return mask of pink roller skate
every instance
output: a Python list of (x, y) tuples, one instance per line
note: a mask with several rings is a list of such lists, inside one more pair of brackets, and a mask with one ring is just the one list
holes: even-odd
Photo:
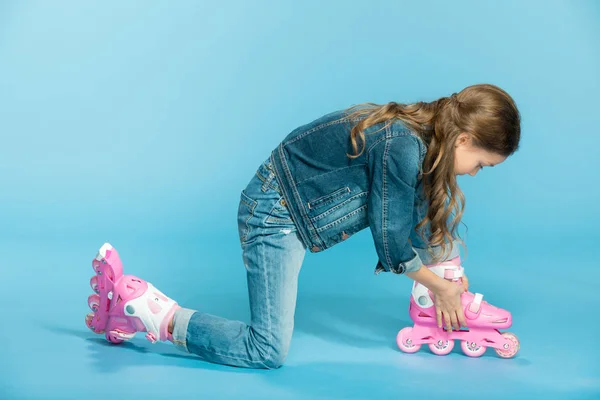
[(146, 339), (153, 343), (159, 340), (163, 341), (173, 339), (168, 331), (168, 325), (176, 310), (180, 308), (175, 301), (171, 300), (158, 290), (150, 283), (131, 275), (123, 275), (123, 267), (118, 253), (109, 243), (105, 243), (100, 249), (92, 265), (97, 274), (91, 278), (90, 285), (96, 293), (89, 296), (88, 305), (94, 312), (86, 315), (86, 325), (96, 333), (104, 333), (107, 340), (113, 343), (119, 343), (134, 337), (137, 332), (147, 332)]
[[(449, 354), (453, 348), (455, 339), (460, 340), (462, 350), (467, 356), (478, 357), (483, 355), (488, 347), (492, 347), (500, 357), (510, 358), (516, 355), (520, 347), (518, 339), (513, 333), (508, 332), (500, 333), (498, 329), (508, 329), (512, 324), (511, 312), (495, 307), (484, 301), (482, 294), (466, 292), (461, 295), (463, 309), (468, 329), (447, 331), (437, 326), (436, 311), (432, 297), (432, 293), (424, 286), (416, 282), (413, 286), (410, 302), (409, 313), (415, 325), (401, 329), (397, 336), (397, 344), (402, 351), (409, 353), (417, 352), (423, 344), (428, 344), (430, 349), (434, 354), (441, 355)], [(428, 267), (433, 272), (439, 276), (462, 285), (463, 270), (460, 264), (460, 256), (448, 261)]]

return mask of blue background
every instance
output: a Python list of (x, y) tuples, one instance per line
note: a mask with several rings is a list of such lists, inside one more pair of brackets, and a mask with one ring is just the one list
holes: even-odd
[[(0, 399), (15, 399), (148, 398), (410, 398), (518, 398), (579, 399), (600, 397), (598, 228), (599, 162), (600, 2), (590, 1), (430, 2), (355, 1), (189, 1), (153, 2), (0, 1), (0, 311)], [(248, 319), (245, 273), (238, 241), (236, 216), (239, 194), (260, 163), (289, 131), (327, 112), (363, 102), (432, 100), (481, 82), (497, 84), (513, 95), (523, 116), (521, 150), (502, 165), (459, 180), (467, 199), (468, 255), (464, 263), (473, 291), (484, 293), (486, 300), (511, 311), (522, 348), (515, 360), (499, 359), (491, 349), (480, 359), (467, 358), (457, 349), (447, 357), (434, 356), (424, 347), (418, 354), (402, 354), (395, 345), (396, 331), (411, 324), (407, 311), (411, 279), (391, 274), (373, 275), (377, 255), (368, 229), (324, 253), (307, 254), (300, 278), (296, 329), (286, 365), (277, 371), (251, 371), (204, 363), (163, 343), (152, 345), (140, 336), (123, 346), (111, 346), (84, 326), (92, 258), (106, 240), (120, 250), (127, 272), (142, 277), (185, 306), (236, 319)]]

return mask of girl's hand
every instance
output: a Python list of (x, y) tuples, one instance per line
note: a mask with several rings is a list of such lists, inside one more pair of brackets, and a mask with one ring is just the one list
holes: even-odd
[[(457, 329), (460, 329), (459, 323), (465, 327), (467, 326), (462, 308), (462, 304), (460, 296), (465, 290), (464, 282), (462, 285), (441, 278), (424, 266), (416, 271), (407, 273), (408, 277), (425, 286), (433, 293), (433, 298), (436, 309), (438, 327), (442, 329), (442, 319), (448, 329), (452, 329), (453, 324)], [(463, 274), (463, 279), (466, 280), (468, 288), (468, 281)]]
[(462, 282), (465, 290), (463, 291), (467, 292), (468, 291), (469, 283), (467, 276), (466, 276), (463, 271)]
[(444, 322), (447, 330), (451, 331), (453, 326), (457, 330), (459, 330), (461, 326), (467, 327), (462, 307), (460, 296), (465, 290), (463, 285), (460, 285), (446, 281), (447, 285), (442, 286), (441, 288), (434, 292), (434, 303), (436, 308), (437, 322), (439, 328), (442, 328), (442, 322)]

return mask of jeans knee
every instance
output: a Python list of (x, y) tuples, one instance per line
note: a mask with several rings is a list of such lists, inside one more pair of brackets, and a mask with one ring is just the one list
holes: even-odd
[(281, 367), (284, 363), (287, 357), (290, 346), (292, 333), (292, 329), (274, 329), (271, 331), (267, 331), (250, 326), (248, 333), (248, 341), (247, 346), (254, 364), (259, 368), (268, 369), (276, 369)]
[(284, 363), (286, 359), (288, 351), (287, 347), (278, 344), (274, 344), (269, 347), (269, 351), (263, 354), (261, 362), (265, 367), (267, 369), (277, 369), (281, 367)]
[(277, 369), (283, 365), (287, 356), (289, 348), (289, 340), (282, 340), (281, 338), (271, 337), (269, 341), (265, 335), (264, 337), (258, 336), (254, 336), (253, 345), (255, 352), (255, 357), (259, 365), (266, 369)]

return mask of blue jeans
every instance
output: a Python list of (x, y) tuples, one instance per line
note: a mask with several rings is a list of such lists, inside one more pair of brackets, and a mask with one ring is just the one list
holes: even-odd
[(251, 316), (250, 324), (226, 319), (194, 310), (184, 308), (177, 311), (174, 317), (173, 344), (185, 351), (196, 354), (202, 359), (210, 362), (240, 367), (273, 369), (281, 366), (287, 355), (294, 326), (298, 276), (306, 251), (280, 191), (270, 162), (267, 158), (259, 167), (255, 174), (241, 194), (238, 213), (238, 230), (242, 251), (243, 262), (246, 268)]

